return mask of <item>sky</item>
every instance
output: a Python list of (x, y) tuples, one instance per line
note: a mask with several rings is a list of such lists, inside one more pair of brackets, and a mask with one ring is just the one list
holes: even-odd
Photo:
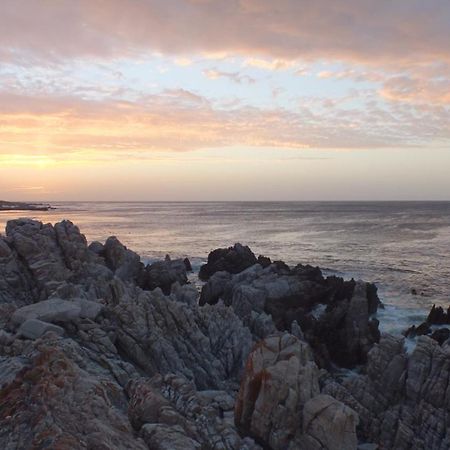
[(126, 0), (0, 0), (0, 199), (37, 201), (90, 200), (450, 200), (450, 4), (449, 0)]

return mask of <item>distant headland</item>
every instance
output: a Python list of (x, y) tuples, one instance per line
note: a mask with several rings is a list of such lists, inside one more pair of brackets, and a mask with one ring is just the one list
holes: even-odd
[(0, 211), (9, 211), (13, 210), (22, 211), (47, 211), (53, 208), (49, 204), (35, 203), (15, 202), (11, 202), (0, 200)]

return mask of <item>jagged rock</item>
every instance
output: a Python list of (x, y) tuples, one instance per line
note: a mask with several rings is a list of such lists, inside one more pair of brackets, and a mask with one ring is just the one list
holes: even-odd
[(19, 258), (17, 253), (8, 240), (0, 236), (0, 303), (6, 303), (14, 305), (21, 306), (31, 303), (38, 299), (39, 295), (37, 287), (30, 273), (27, 268)]
[(213, 274), (209, 279), (208, 283), (205, 284), (202, 289), (199, 304), (202, 306), (206, 304), (215, 305), (223, 295), (231, 288), (231, 284), (230, 284), (232, 277), (230, 273), (224, 271), (220, 271)]
[(259, 255), (257, 259), (257, 262), (264, 268), (265, 268), (271, 265), (272, 263), (271, 259), (268, 257), (262, 256), (264, 255)]
[(216, 249), (209, 254), (207, 263), (201, 267), (199, 274), (200, 279), (205, 280), (209, 279), (213, 274), (219, 271), (225, 271), (234, 274), (239, 273), (258, 262), (254, 254), (248, 246), (244, 246), (238, 243), (236, 243), (233, 247)]
[(88, 245), (89, 250), (96, 254), (98, 256), (103, 257), (105, 253), (105, 245), (97, 241), (93, 241)]
[[(165, 260), (153, 268), (166, 295), (158, 288), (144, 292), (139, 286), (144, 272), (138, 256), (113, 238), (105, 245), (97, 243), (89, 246), (77, 227), (67, 220), (53, 226), (24, 218), (7, 223), (7, 236), (0, 239), (0, 448), (10, 450), (21, 448), (175, 448), (180, 445), (186, 448), (247, 450), (260, 448), (246, 434), (256, 437), (266, 448), (311, 449), (330, 447), (354, 448), (354, 414), (347, 407), (359, 414), (358, 440), (383, 449), (443, 450), (450, 448), (450, 427), (446, 416), (450, 406), (450, 343), (447, 330), (435, 330), (433, 338), (419, 337), (413, 354), (407, 355), (402, 339), (384, 335), (378, 344), (377, 322), (370, 317), (380, 305), (374, 285), (323, 276), (319, 268), (301, 265), (291, 268), (279, 260), (271, 264), (261, 257), (256, 265), (252, 258), (231, 256), (236, 248), (217, 252), (206, 271), (214, 273), (203, 288), (199, 308), (197, 291), (194, 285), (185, 284), (186, 262)], [(318, 369), (313, 359), (329, 369), (334, 362), (343, 365), (365, 364), (352, 375)], [(434, 307), (429, 321), (444, 321), (446, 312)], [(182, 279), (170, 279), (172, 262)], [(46, 321), (61, 323), (65, 335), (58, 336), (62, 329)], [(234, 398), (240, 381), (241, 387), (235, 409)], [(261, 339), (249, 358), (252, 345)], [(248, 364), (242, 379), (245, 360)]]
[[(274, 264), (264, 269), (258, 263), (237, 274), (232, 275), (227, 272), (216, 272), (203, 287), (200, 298), (200, 304), (216, 304), (221, 298), (226, 305), (230, 305), (236, 313), (250, 329), (255, 339), (262, 339), (277, 329), (281, 331), (291, 331), (292, 324), (295, 320), (302, 330), (305, 338), (312, 345), (317, 361), (321, 367), (328, 367), (333, 363), (346, 367), (352, 367), (365, 362), (369, 350), (373, 344), (379, 340), (378, 321), (370, 318), (370, 314), (376, 309), (380, 302), (376, 294), (376, 287), (368, 283), (349, 281), (334, 277), (324, 278), (319, 268), (299, 265), (293, 269), (281, 264)], [(314, 310), (318, 305), (323, 305), (326, 312), (319, 318), (314, 317)], [(268, 315), (272, 320), (275, 327), (269, 327)]]
[(29, 319), (38, 319), (47, 322), (66, 322), (78, 319), (80, 317), (81, 307), (73, 302), (56, 298), (47, 300), (20, 308), (15, 311), (12, 316), (12, 320), (17, 326)]
[(186, 271), (188, 272), (192, 272), (193, 270), (191, 263), (189, 259), (189, 257), (188, 259), (187, 257), (183, 259), (183, 262), (185, 266)]
[[(0, 395), (1, 404), (0, 413), (1, 428), (0, 439), (0, 448), (7, 450), (41, 448), (45, 447), (63, 449), (102, 448), (147, 449), (143, 441), (135, 437), (126, 414), (126, 397), (117, 384), (100, 376), (93, 376), (81, 368), (64, 353), (48, 341), (44, 342), (36, 341), (36, 345), (30, 348), (30, 353), (22, 364), (22, 368), (9, 376), (9, 382), (3, 385)], [(24, 359), (15, 357), (10, 360), (19, 362)]]
[(174, 373), (195, 381), (196, 386), (201, 389), (222, 387), (229, 381), (236, 384), (252, 344), (251, 334), (232, 310), (223, 306), (192, 308), (174, 299), (164, 296), (160, 290), (142, 291), (121, 296), (108, 306), (116, 323), (117, 345), (121, 352), (150, 375)]
[(161, 449), (207, 449), (260, 449), (251, 440), (240, 437), (232, 422), (227, 417), (232, 411), (235, 402), (227, 393), (219, 391), (211, 391), (197, 392), (193, 384), (183, 378), (172, 375), (162, 376), (158, 375), (150, 380), (140, 379), (132, 381), (127, 387), (127, 392), (130, 398), (129, 407), (129, 415), (131, 422), (150, 448)]
[(303, 408), (307, 401), (319, 394), (318, 369), (313, 360), (312, 352), (307, 344), (288, 334), (277, 336), (271, 336), (258, 343), (250, 355), (247, 362), (235, 408), (235, 418), (236, 424), (244, 433), (254, 437), (271, 448), (276, 450), (286, 448), (292, 438), (302, 428)]
[(42, 321), (37, 319), (28, 319), (22, 323), (18, 331), (18, 335), (27, 338), (32, 339), (36, 339), (42, 336), (47, 332), (52, 332), (58, 335), (64, 335), (64, 329), (56, 325)]
[(428, 322), (424, 322), (417, 327), (413, 325), (402, 333), (404, 336), (410, 338), (414, 338), (418, 336), (427, 335), (431, 333), (431, 328)]
[(441, 328), (436, 330), (432, 333), (430, 337), (435, 340), (441, 345), (450, 338), (450, 330), (447, 328)]
[(418, 338), (416, 347), (410, 357), (406, 355), (403, 343), (403, 339), (385, 335), (381, 340), (369, 353), (367, 375), (351, 377), (341, 382), (332, 381), (326, 382), (323, 391), (346, 404), (356, 411), (360, 415), (359, 438), (367, 442), (374, 442), (384, 449), (421, 449), (444, 450), (450, 446), (450, 429), (447, 423), (445, 411), (450, 406), (449, 383), (448, 375), (450, 368), (450, 347), (446, 343), (441, 347), (436, 341), (424, 336)]
[(108, 267), (114, 272), (116, 276), (125, 281), (136, 281), (141, 275), (144, 266), (140, 261), (140, 257), (134, 252), (130, 250), (119, 241), (116, 237), (113, 236), (108, 238), (104, 246), (104, 256)]
[(441, 306), (436, 307), (436, 305), (433, 305), (428, 316), (426, 321), (428, 324), (437, 325), (450, 324), (450, 306), (446, 312), (445, 312)]
[(197, 306), (199, 298), (199, 293), (196, 287), (192, 285), (180, 285), (177, 281), (172, 285), (171, 292), (172, 296), (176, 298), (177, 301), (184, 303), (192, 307)]
[(171, 291), (171, 287), (174, 283), (178, 283), (182, 285), (188, 282), (186, 270), (186, 265), (184, 261), (180, 259), (176, 260), (170, 260), (170, 257), (163, 261), (158, 261), (147, 266), (141, 275), (139, 280), (139, 284), (143, 289), (152, 290), (159, 287), (167, 296)]
[(351, 300), (344, 300), (327, 308), (325, 314), (319, 318), (317, 326), (315, 331), (316, 339), (325, 344), (329, 353), (337, 364), (344, 367), (352, 367), (366, 362), (368, 352), (375, 342), (379, 341), (378, 321), (375, 319), (369, 320), (370, 302), (367, 294), (368, 284), (363, 282), (358, 282), (355, 286)]
[(299, 438), (295, 444), (291, 444), (289, 449), (301, 448), (305, 450), (312, 450), (316, 449), (331, 450), (337, 449), (344, 450), (356, 450), (357, 446), (357, 442), (356, 427), (359, 421), (358, 415), (350, 408), (328, 395), (318, 395), (306, 402), (303, 413), (303, 428), (304, 438)]
[(21, 260), (26, 266), (31, 273), (40, 292), (41, 299), (46, 297), (59, 285), (71, 276), (71, 271), (66, 267), (63, 253), (58, 244), (55, 231), (51, 224), (44, 225), (40, 222), (28, 219), (19, 219), (7, 222), (6, 233), (10, 239), (11, 243)]

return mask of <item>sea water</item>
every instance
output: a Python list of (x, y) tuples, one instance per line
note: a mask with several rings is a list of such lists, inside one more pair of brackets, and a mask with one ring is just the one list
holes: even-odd
[(321, 266), (325, 273), (376, 282), (380, 296), (386, 307), (379, 314), (381, 330), (399, 333), (410, 325), (422, 322), (433, 303), (448, 307), (450, 296), (450, 202), (168, 202), (55, 202), (53, 210), (46, 212), (0, 212), (0, 226), (3, 230), (7, 220), (20, 216), (30, 217), (53, 223), (66, 218), (78, 225), (89, 241), (95, 240), (104, 241), (109, 235), (115, 235), (126, 245), (141, 255), (146, 262), (169, 255), (173, 257), (189, 257), (197, 270), (213, 248), (230, 246), (236, 242), (249, 245), (256, 254), (263, 254), (274, 259), (281, 259), (292, 265), (300, 263)]

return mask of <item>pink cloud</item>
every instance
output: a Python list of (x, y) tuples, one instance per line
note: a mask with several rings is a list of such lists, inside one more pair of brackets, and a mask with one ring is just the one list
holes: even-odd
[(239, 106), (228, 110), (214, 107), (208, 100), (184, 90), (171, 90), (158, 95), (148, 95), (135, 102), (119, 100), (88, 101), (73, 97), (33, 97), (0, 93), (0, 155), (47, 155), (53, 158), (78, 158), (86, 156), (96, 159), (105, 154), (109, 157), (127, 159), (129, 155), (146, 154), (156, 151), (167, 151), (176, 152), (232, 146), (292, 148), (368, 148), (416, 146), (434, 139), (450, 139), (450, 127), (446, 111), (419, 111), (410, 112), (408, 108), (388, 111), (373, 106), (366, 111), (345, 109), (336, 103), (319, 115), (307, 107), (301, 107), (295, 112), (280, 108), (263, 109), (245, 106)]
[(399, 0), (395, 2), (384, 0), (319, 0), (312, 2), (305, 0), (217, 0), (213, 1), (159, 0), (80, 0), (61, 0), (54, 2), (43, 0), (3, 0), (0, 18), (0, 46), (3, 58), (20, 59), (25, 63), (41, 57), (50, 62), (63, 58), (98, 56), (106, 57), (132, 55), (153, 51), (175, 54), (187, 54), (199, 52), (225, 52), (261, 58), (293, 59), (300, 58), (329, 58), (370, 63), (428, 60), (450, 60), (450, 3), (446, 0)]

